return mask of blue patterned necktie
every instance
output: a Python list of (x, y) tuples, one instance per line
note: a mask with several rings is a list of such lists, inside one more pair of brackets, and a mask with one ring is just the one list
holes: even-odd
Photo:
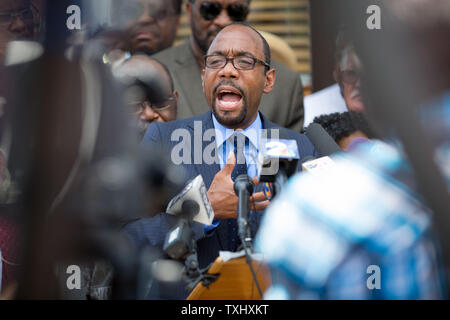
[(247, 174), (247, 165), (244, 152), (245, 146), (249, 144), (249, 140), (247, 137), (240, 133), (234, 135), (233, 140), (234, 153), (236, 162), (234, 169), (231, 175), (232, 180), (235, 181), (236, 177), (237, 177), (242, 174)]
[[(233, 136), (233, 143), (234, 151), (236, 162), (234, 169), (232, 172), (231, 177), (233, 181), (241, 174), (247, 174), (247, 165), (244, 152), (245, 146), (247, 146), (249, 142), (249, 139), (241, 133), (237, 133), (237, 134)], [(237, 219), (228, 219), (228, 242), (229, 246), (228, 250), (232, 251), (236, 251), (240, 243), (238, 235), (238, 228)]]

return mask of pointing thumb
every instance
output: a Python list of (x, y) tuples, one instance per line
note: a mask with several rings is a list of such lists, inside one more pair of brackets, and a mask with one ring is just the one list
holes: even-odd
[(226, 175), (230, 175), (230, 177), (233, 170), (234, 170), (235, 164), (236, 161), (235, 156), (233, 151), (230, 151), (229, 155), (228, 153), (227, 161), (225, 165), (222, 170), (223, 170)]

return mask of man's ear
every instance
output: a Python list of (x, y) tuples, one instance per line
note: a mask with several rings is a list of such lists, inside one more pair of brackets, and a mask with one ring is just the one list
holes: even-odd
[(176, 100), (177, 101), (178, 101), (179, 95), (177, 90), (174, 90), (173, 92), (173, 96), (175, 96)]
[(186, 10), (188, 19), (190, 22), (192, 10), (192, 5), (190, 1), (187, 1), (186, 4)]
[(204, 90), (204, 81), (205, 69), (202, 69), (201, 74), (202, 86), (203, 92)]
[(271, 92), (275, 83), (276, 75), (275, 69), (273, 68), (272, 68), (266, 72), (265, 77), (265, 83), (263, 92), (267, 94)]

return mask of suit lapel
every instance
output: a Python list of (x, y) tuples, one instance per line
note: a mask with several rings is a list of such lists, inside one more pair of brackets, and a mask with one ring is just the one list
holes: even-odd
[(201, 81), (201, 70), (190, 48), (188, 39), (183, 46), (180, 46), (175, 59), (177, 66), (174, 70), (173, 75), (178, 84), (177, 88), (183, 96), (185, 100), (185, 105), (189, 108), (193, 115), (203, 114), (209, 110), (203, 91)]
[[(194, 169), (197, 173), (202, 175), (206, 187), (208, 190), (216, 174), (220, 171), (220, 167), (218, 159), (216, 142), (215, 141), (215, 133), (210, 141), (202, 141), (202, 154), (210, 144), (214, 144), (213, 148), (215, 152), (215, 160), (213, 164), (205, 164), (202, 155), (202, 163), (195, 164), (194, 160), (195, 144), (194, 139), (192, 139), (192, 147), (193, 153), (192, 160), (194, 164)], [(228, 250), (228, 247), (226, 246), (228, 237), (228, 230), (226, 220), (223, 220), (219, 225), (216, 231), (213, 235), (217, 241), (217, 244), (220, 249), (218, 250)], [(196, 120), (202, 122), (202, 128), (201, 132), (202, 134), (208, 130), (214, 130), (214, 125), (212, 119), (212, 115), (211, 111), (209, 111), (203, 115)], [(193, 138), (196, 126), (192, 121), (189, 125), (189, 129), (190, 129), (192, 133)]]
[[(193, 122), (189, 124), (189, 128), (192, 133), (192, 162), (196, 171), (199, 174), (201, 174), (204, 180), (206, 187), (209, 188), (215, 175), (220, 171), (220, 167), (217, 155), (217, 149), (215, 139), (215, 133), (210, 141), (205, 141), (203, 138), (204, 133), (208, 130), (214, 130), (211, 112), (210, 111), (199, 117), (196, 124)], [(213, 143), (214, 157), (215, 155), (214, 163), (210, 164), (205, 163), (204, 154), (204, 150), (209, 150), (208, 145), (210, 148)], [(201, 149), (196, 150), (195, 142), (201, 139)], [(195, 152), (201, 152), (199, 159), (195, 159)], [(201, 122), (201, 130), (199, 129)], [(198, 128), (198, 132), (196, 132), (196, 128)], [(196, 162), (195, 160), (201, 160), (199, 161)], [(198, 137), (195, 137), (197, 133)]]
[[(282, 127), (268, 120), (263, 116), (261, 112), (260, 111), (260, 115), (262, 122), (262, 127), (267, 130), (267, 137), (268, 139), (273, 138), (284, 139), (288, 139), (290, 138)], [(272, 131), (274, 130), (278, 130), (278, 135), (273, 137), (272, 136)]]

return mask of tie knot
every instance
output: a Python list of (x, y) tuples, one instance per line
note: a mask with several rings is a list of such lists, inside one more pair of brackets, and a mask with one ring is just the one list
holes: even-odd
[(244, 150), (245, 147), (248, 142), (248, 139), (244, 134), (240, 133), (236, 133), (233, 137), (233, 142), (235, 150), (239, 151)]

